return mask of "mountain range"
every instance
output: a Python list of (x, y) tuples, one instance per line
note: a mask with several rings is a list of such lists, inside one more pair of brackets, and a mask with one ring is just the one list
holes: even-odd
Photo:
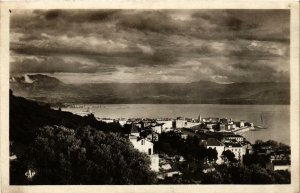
[(96, 83), (74, 84), (66, 84), (54, 77), (41, 74), (33, 74), (14, 77), (10, 77), (10, 88), (16, 95), (25, 97), (30, 99), (49, 103), (53, 105), (58, 104), (60, 105), (68, 103), (87, 103), (110, 104), (189, 104), (290, 104), (290, 82), (248, 82), (224, 84), (206, 81), (200, 81), (188, 83)]

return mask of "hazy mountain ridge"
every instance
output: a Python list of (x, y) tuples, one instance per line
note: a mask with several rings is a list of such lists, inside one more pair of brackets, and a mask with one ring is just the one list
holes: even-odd
[(164, 103), (168, 104), (177, 103), (181, 103), (185, 104), (189, 103), (196, 104), (194, 103), (231, 104), (290, 104), (290, 83), (280, 83), (268, 82), (260, 83), (250, 82), (226, 84), (222, 84), (205, 81), (201, 81), (189, 83), (117, 83), (71, 84), (65, 84), (57, 79), (46, 75), (37, 74), (35, 75), (27, 75), (29, 80), (23, 77), (14, 77), (10, 78), (10, 88), (17, 94), (32, 99), (52, 103), (105, 103), (109, 104), (128, 103), (156, 103), (160, 104)]

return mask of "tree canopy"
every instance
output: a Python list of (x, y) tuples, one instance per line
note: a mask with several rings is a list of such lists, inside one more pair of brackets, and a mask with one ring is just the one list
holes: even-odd
[(229, 150), (226, 150), (225, 152), (224, 150), (222, 154), (225, 161), (225, 162), (229, 161), (230, 162), (237, 162), (237, 161), (233, 152)]
[[(23, 184), (114, 184), (150, 184), (155, 182), (156, 177), (154, 172), (150, 171), (150, 158), (145, 154), (141, 153), (134, 149), (129, 140), (112, 133), (107, 134), (90, 127), (84, 127), (77, 130), (70, 129), (62, 126), (46, 126), (40, 129), (29, 152), (18, 160), (19, 163), (14, 165), (16, 167), (12, 172), (12, 183)], [(31, 181), (26, 180), (24, 173), (29, 169), (36, 172), (36, 174)], [(23, 178), (14, 178), (14, 171), (23, 172)], [(13, 180), (19, 180), (22, 182), (16, 182)]]

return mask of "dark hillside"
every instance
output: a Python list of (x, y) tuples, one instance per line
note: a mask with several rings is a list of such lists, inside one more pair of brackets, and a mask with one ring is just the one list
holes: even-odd
[(36, 102), (28, 100), (22, 97), (14, 96), (12, 92), (10, 92), (10, 119), (9, 123), (10, 129), (10, 140), (19, 142), (24, 143), (30, 143), (34, 138), (38, 129), (39, 128), (46, 125), (62, 125), (66, 127), (75, 128), (86, 126), (90, 125), (92, 127), (105, 132), (122, 132), (120, 124), (109, 124), (102, 122), (96, 120), (92, 114), (84, 117), (67, 112), (51, 109), (49, 105), (47, 104), (42, 105)]

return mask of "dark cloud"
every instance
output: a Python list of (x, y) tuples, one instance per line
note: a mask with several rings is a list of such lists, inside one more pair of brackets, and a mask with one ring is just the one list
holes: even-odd
[(82, 22), (96, 22), (108, 20), (112, 18), (113, 18), (114, 14), (118, 13), (118, 10), (68, 10), (49, 10), (45, 11), (37, 10), (33, 12), (41, 17), (41, 19), (50, 20), (58, 20), (58, 19), (76, 23), (77, 22), (81, 23)]
[[(210, 21), (210, 23), (215, 24), (214, 31), (215, 35), (221, 38), (236, 39), (240, 38), (250, 40), (273, 41), (282, 41), (289, 42), (289, 24), (290, 14), (289, 10), (211, 10), (209, 11), (198, 11), (192, 14), (192, 17), (196, 19), (201, 19), (206, 21)], [(211, 38), (208, 33), (207, 38)], [(205, 38), (205, 33), (202, 37)]]
[(120, 25), (123, 27), (128, 28), (133, 28), (142, 31), (146, 31), (162, 33), (179, 33), (183, 30), (184, 26), (181, 22), (177, 22), (173, 21), (171, 17), (165, 12), (155, 11), (147, 11), (145, 12), (141, 12), (136, 14), (132, 14), (124, 15), (123, 16), (118, 23)]
[[(123, 53), (117, 52), (110, 53), (108, 52), (98, 52), (93, 50), (89, 50), (76, 48), (68, 48), (44, 47), (26, 46), (14, 44), (11, 44), (11, 48), (15, 53), (20, 54), (26, 55), (45, 56), (49, 57), (52, 56), (57, 56), (61, 57), (66, 56), (75, 56), (86, 57), (94, 60), (101, 63), (112, 64), (116, 65), (121, 64), (125, 66), (133, 66), (148, 65), (152, 66), (163, 65), (170, 65), (174, 64), (177, 60), (178, 54), (172, 52), (168, 50), (163, 51), (159, 50), (152, 54), (147, 54), (140, 50), (136, 48), (132, 48), (132, 51)], [(94, 72), (92, 68), (90, 72)]]
[(289, 77), (289, 18), (290, 14), (288, 10), (12, 10), (10, 25), (10, 45), (12, 61), (11, 68), (11, 73), (59, 73), (62, 77), (69, 78), (69, 76), (61, 73), (72, 73), (72, 76), (86, 74), (91, 74), (83, 80), (93, 77), (93, 81), (110, 81), (109, 75), (116, 81), (121, 81), (120, 76), (131, 81), (164, 81), (185, 82), (202, 80), (243, 82), (252, 81), (287, 81)]
[(237, 31), (241, 30), (243, 23), (243, 21), (237, 18), (231, 17), (229, 17), (226, 22), (226, 26), (227, 25), (229, 29), (236, 31)]
[(62, 14), (62, 11), (56, 10), (51, 10), (47, 12), (44, 14), (45, 19), (49, 20), (56, 19)]

